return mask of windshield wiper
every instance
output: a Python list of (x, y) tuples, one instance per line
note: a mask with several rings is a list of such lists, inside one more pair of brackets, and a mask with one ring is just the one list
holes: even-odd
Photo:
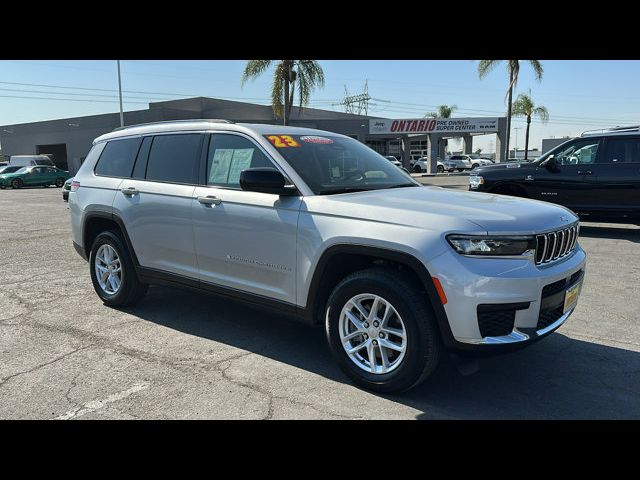
[(399, 188), (408, 187), (418, 187), (419, 185), (412, 183), (406, 183), (402, 184), (398, 184), (386, 187), (383, 187), (383, 189)]
[(346, 193), (357, 192), (368, 191), (372, 189), (357, 187), (343, 187), (341, 188), (322, 190), (317, 193), (320, 195), (333, 194)]

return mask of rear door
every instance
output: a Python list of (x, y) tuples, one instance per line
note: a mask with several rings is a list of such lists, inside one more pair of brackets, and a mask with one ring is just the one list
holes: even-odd
[(633, 136), (615, 137), (607, 137), (604, 143), (603, 154), (599, 156), (597, 162), (592, 169), (595, 176), (595, 195), (598, 200), (597, 210), (603, 210), (617, 212), (624, 214), (640, 214), (640, 136)]
[(139, 262), (142, 267), (175, 274), (195, 280), (198, 276), (195, 256), (191, 205), (196, 182), (204, 134), (188, 132), (166, 134), (144, 137), (131, 178), (125, 178), (120, 185), (120, 191), (116, 194), (113, 206), (124, 222)]

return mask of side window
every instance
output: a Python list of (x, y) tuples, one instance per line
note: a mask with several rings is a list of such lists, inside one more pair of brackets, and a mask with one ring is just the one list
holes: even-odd
[(565, 165), (574, 165), (591, 164), (595, 163), (599, 144), (599, 140), (589, 139), (576, 141), (555, 153), (555, 158), (558, 164)]
[(640, 163), (640, 138), (610, 138), (612, 139), (607, 139), (606, 150), (604, 155), (599, 159), (599, 163)]
[(200, 148), (203, 136), (199, 134), (176, 134), (172, 135), (161, 135), (153, 137), (145, 176), (147, 180), (189, 184), (195, 182), (196, 167), (198, 163)]
[(109, 141), (102, 152), (94, 171), (98, 175), (116, 177), (124, 177), (129, 178), (132, 172), (134, 161), (141, 141), (140, 137), (131, 139), (117, 140)]
[(226, 186), (239, 189), (240, 174), (244, 169), (260, 167), (275, 167), (266, 155), (251, 141), (241, 136), (230, 134), (212, 134), (210, 141), (207, 159), (207, 185)]

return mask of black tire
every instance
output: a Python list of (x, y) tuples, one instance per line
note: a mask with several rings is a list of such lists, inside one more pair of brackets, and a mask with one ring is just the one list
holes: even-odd
[[(148, 285), (140, 282), (137, 277), (131, 256), (119, 232), (112, 230), (101, 232), (95, 239), (91, 248), (89, 262), (91, 279), (96, 292), (106, 305), (113, 307), (123, 307), (135, 305), (143, 298), (147, 291)], [(108, 294), (101, 288), (96, 277), (94, 264), (97, 251), (102, 244), (107, 244), (114, 248), (120, 259), (121, 270), (122, 270), (120, 287), (115, 294)]]
[(24, 184), (22, 180), (18, 178), (11, 181), (11, 185), (13, 189), (18, 189), (22, 188)]
[[(420, 383), (428, 377), (437, 367), (442, 349), (439, 331), (431, 308), (426, 299), (426, 294), (406, 276), (393, 270), (380, 268), (373, 268), (356, 272), (348, 276), (337, 285), (330, 296), (325, 311), (325, 327), (328, 341), (333, 354), (342, 370), (358, 385), (370, 390), (385, 393), (404, 391)], [(341, 343), (339, 329), (339, 317), (344, 306), (354, 295), (369, 293), (381, 296), (393, 305), (405, 324), (407, 343), (405, 355), (398, 367), (388, 373), (378, 374), (367, 372), (359, 367), (349, 358)]]
[(62, 187), (64, 185), (65, 181), (63, 178), (58, 178), (57, 180), (56, 178), (55, 186), (58, 187)]
[(460, 168), (459, 167), (458, 172), (463, 172), (464, 171), (463, 167), (462, 169)]
[(437, 172), (439, 173), (443, 173), (444, 171), (444, 167), (442, 165), (438, 165), (437, 168)]
[(480, 164), (474, 163), (471, 168), (472, 170), (478, 167), (479, 165)]
[(415, 165), (413, 168), (413, 172), (416, 173), (422, 173), (422, 169), (419, 165)]

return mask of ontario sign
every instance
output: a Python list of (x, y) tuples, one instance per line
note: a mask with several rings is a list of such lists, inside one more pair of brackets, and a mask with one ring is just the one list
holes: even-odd
[(373, 119), (369, 121), (369, 134), (417, 134), (440, 133), (489, 133), (498, 131), (498, 117), (477, 117), (473, 118), (432, 118), (410, 119)]

